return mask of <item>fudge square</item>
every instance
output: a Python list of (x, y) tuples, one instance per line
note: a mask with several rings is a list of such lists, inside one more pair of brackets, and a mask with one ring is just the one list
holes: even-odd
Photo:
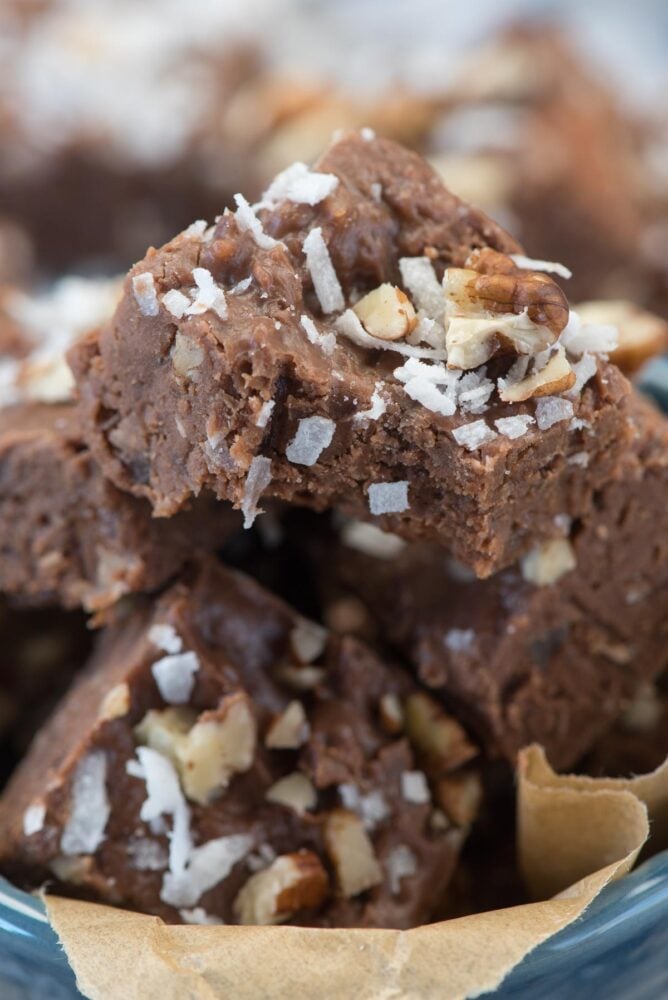
[(668, 425), (664, 417), (638, 395), (632, 403), (633, 444), (613, 480), (596, 494), (594, 510), (582, 520), (559, 519), (563, 535), (533, 549), (518, 565), (481, 582), (432, 545), (402, 545), (401, 539), (356, 521), (343, 526), (336, 547), (317, 551), (321, 565), (332, 567), (339, 583), (331, 585), (324, 617), (332, 626), (345, 618), (372, 637), (365, 614), (370, 615), (380, 641), (404, 655), (421, 681), (467, 722), (490, 756), (504, 755), (512, 761), (521, 746), (540, 741), (556, 768), (571, 767), (668, 664)]
[[(415, 687), (406, 673), (383, 663), (356, 638), (335, 636), (300, 616), (252, 580), (211, 561), (202, 564), (154, 603), (146, 603), (105, 631), (88, 670), (40, 733), (0, 802), (0, 870), (18, 885), (35, 886), (49, 879), (59, 891), (153, 913), (173, 922), (275, 923), (289, 921), (314, 925), (407, 927), (427, 919), (440, 902), (481, 796), (474, 746), (458, 723)], [(431, 706), (430, 729), (415, 734), (408, 724), (408, 709), (415, 704)]]
[(241, 518), (229, 505), (221, 505), (211, 495), (201, 496), (171, 520), (153, 518), (148, 502), (122, 492), (104, 477), (81, 438), (78, 412), (72, 404), (27, 403), (0, 409), (0, 591), (25, 606), (55, 605), (101, 612), (125, 594), (141, 591), (152, 592), (169, 581), (191, 557), (194, 548), (218, 548), (241, 528)]
[(417, 155), (364, 130), (336, 141), (312, 171), (297, 163), (276, 177), (255, 210), (239, 195), (235, 212), (226, 211), (211, 229), (197, 223), (131, 269), (115, 318), (69, 352), (77, 380), (88, 441), (105, 474), (120, 488), (149, 499), (158, 515), (170, 516), (204, 487), (240, 507), (251, 524), (264, 494), (319, 509), (332, 507), (406, 537), (438, 541), (482, 577), (513, 562), (536, 542), (554, 535), (554, 515), (580, 516), (614, 470), (630, 438), (625, 402), (629, 384), (603, 356), (615, 343), (611, 327), (582, 325), (546, 268), (568, 274), (560, 265), (527, 260), (513, 239), (481, 213), (449, 193), (430, 167)]

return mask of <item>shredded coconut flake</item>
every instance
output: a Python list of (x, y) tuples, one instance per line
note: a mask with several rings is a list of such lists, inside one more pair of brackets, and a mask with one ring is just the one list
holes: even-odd
[(183, 231), (182, 236), (189, 238), (195, 238), (201, 240), (205, 235), (207, 228), (207, 224), (206, 220), (197, 220), (192, 223)]
[(228, 312), (224, 291), (218, 286), (209, 270), (199, 267), (193, 269), (192, 275), (198, 290), (194, 296), (192, 302), (185, 311), (187, 315), (199, 315), (211, 310), (223, 320), (227, 318)]
[(445, 636), (444, 641), (446, 648), (453, 652), (469, 652), (473, 646), (475, 639), (475, 632), (471, 629), (463, 629), (453, 628), (448, 631)]
[(328, 630), (317, 623), (305, 618), (299, 618), (290, 634), (290, 640), (293, 651), (302, 664), (311, 663), (319, 657), (325, 649), (328, 637)]
[(264, 402), (259, 411), (255, 423), (258, 428), (265, 428), (268, 423), (275, 406), (275, 400), (269, 400)]
[(201, 906), (190, 909), (183, 908), (179, 910), (180, 916), (184, 923), (194, 925), (221, 925), (224, 923), (221, 918), (207, 913)]
[(162, 296), (162, 303), (170, 314), (179, 320), (185, 315), (191, 304), (190, 299), (183, 293), (177, 289), (171, 289)]
[(387, 404), (380, 391), (383, 384), (382, 382), (377, 382), (372, 393), (369, 409), (356, 413), (353, 417), (353, 423), (359, 423), (378, 419), (385, 413), (387, 408)]
[(366, 794), (362, 795), (357, 787), (352, 784), (341, 784), (338, 788), (343, 806), (359, 815), (368, 831), (372, 830), (390, 816), (390, 810), (382, 791), (378, 789)]
[(253, 838), (246, 834), (236, 834), (211, 840), (200, 846), (191, 849), (186, 867), (178, 874), (166, 873), (161, 891), (160, 898), (168, 904), (179, 908), (195, 906), (204, 893), (227, 878), (235, 865), (245, 857), (253, 845)]
[(383, 193), (383, 189), (382, 184), (375, 182), (370, 185), (370, 190), (372, 198), (377, 202), (381, 202)]
[(23, 831), (25, 836), (29, 837), (41, 831), (43, 828), (46, 815), (46, 805), (42, 802), (32, 802), (25, 811), (23, 817)]
[(376, 133), (371, 127), (365, 126), (360, 129), (360, 134), (363, 140), (367, 142), (373, 141), (376, 137)]
[(372, 515), (381, 515), (391, 513), (401, 513), (409, 508), (408, 493), (409, 481), (398, 481), (396, 482), (383, 482), (370, 484), (368, 491), (369, 508)]
[(313, 172), (302, 162), (295, 162), (276, 176), (269, 187), (264, 193), (262, 199), (264, 205), (272, 206), (281, 201), (286, 200), (301, 204), (317, 205), (332, 193), (338, 185), (338, 177), (332, 174)]
[(95, 852), (104, 838), (104, 834), (111, 810), (106, 789), (107, 762), (105, 752), (96, 750), (88, 754), (79, 761), (72, 781), (69, 817), (62, 833), (60, 844), (62, 852), (67, 855), (90, 854)]
[(159, 314), (159, 306), (154, 278), (150, 272), (144, 272), (132, 277), (132, 283), (133, 293), (141, 313), (146, 316), (154, 317)]
[(234, 194), (234, 200), (237, 206), (235, 216), (239, 230), (250, 232), (256, 245), (264, 250), (269, 250), (278, 245), (279, 242), (264, 232), (261, 222), (257, 217), (247, 200), (240, 194)]
[(251, 527), (257, 515), (260, 511), (257, 504), (263, 492), (271, 481), (271, 459), (263, 456), (255, 456), (251, 462), (245, 484), (244, 493), (241, 506), (241, 510), (244, 516), (244, 528), (247, 529)]
[(241, 280), (236, 284), (229, 290), (229, 294), (236, 296), (242, 294), (249, 288), (252, 283), (252, 276), (250, 276)]
[(345, 299), (320, 227), (314, 227), (304, 239), (303, 248), (306, 258), (306, 263), (323, 313), (327, 314), (344, 309), (345, 305)]
[(421, 771), (404, 771), (401, 775), (401, 790), (403, 798), (409, 802), (417, 804), (422, 804), (430, 802), (431, 798), (429, 789), (425, 774)]
[(511, 260), (520, 268), (556, 274), (565, 279), (570, 279), (572, 276), (572, 271), (564, 265), (560, 263), (535, 259), (519, 254), (510, 254)]
[(617, 328), (612, 325), (583, 323), (578, 313), (574, 310), (570, 310), (568, 323), (560, 335), (559, 342), (570, 355), (579, 356), (586, 352), (593, 353), (609, 353), (617, 347), (619, 336)]
[(386, 862), (386, 868), (389, 881), (390, 891), (393, 895), (397, 895), (401, 890), (401, 881), (405, 878), (409, 877), (417, 873), (418, 867), (416, 855), (408, 846), (400, 844), (389, 852)]
[(300, 318), (300, 322), (306, 333), (309, 342), (320, 347), (328, 355), (332, 354), (336, 345), (336, 338), (334, 334), (330, 332), (324, 334), (319, 331), (311, 318), (303, 314)]
[(535, 421), (533, 417), (527, 414), (518, 414), (509, 417), (501, 418), (495, 420), (495, 426), (500, 434), (512, 440), (514, 440), (524, 435)]
[(580, 394), (587, 382), (597, 373), (598, 365), (595, 355), (588, 353), (584, 353), (579, 361), (571, 364), (571, 366), (576, 376), (576, 381), (568, 392), (568, 396), (575, 397)]
[(490, 442), (497, 437), (497, 433), (487, 425), (483, 419), (453, 429), (452, 433), (457, 443), (468, 450), (473, 451)]
[(317, 461), (324, 450), (331, 444), (336, 428), (335, 422), (331, 419), (319, 416), (300, 419), (295, 437), (287, 445), (285, 453), (289, 462), (306, 466), (313, 466)]
[(536, 403), (536, 419), (539, 430), (543, 431), (564, 420), (568, 420), (574, 416), (573, 402), (561, 397), (547, 396), (538, 399)]
[(369, 349), (377, 349), (391, 351), (410, 358), (421, 358), (439, 360), (445, 360), (447, 356), (447, 350), (424, 347), (420, 347), (398, 341), (385, 341), (367, 333), (357, 316), (352, 309), (348, 309), (334, 322), (337, 331), (359, 346)]
[(147, 637), (149, 641), (159, 649), (166, 653), (173, 654), (181, 652), (182, 648), (182, 639), (171, 624), (165, 623), (156, 623), (150, 627)]
[(583, 450), (570, 456), (567, 460), (569, 465), (575, 465), (583, 468), (587, 468), (589, 464), (589, 454)]
[(132, 868), (143, 871), (164, 871), (168, 864), (168, 854), (163, 845), (156, 841), (148, 838), (136, 838), (128, 843), (127, 854), (132, 860)]
[(192, 848), (192, 842), (190, 832), (190, 812), (180, 787), (179, 780), (175, 769), (170, 760), (150, 747), (140, 746), (136, 750), (138, 761), (130, 759), (125, 766), (128, 774), (145, 781), (147, 794), (140, 811), (140, 819), (152, 825), (166, 816), (172, 816), (172, 827), (167, 833), (169, 840), (169, 869), (176, 878), (184, 873)]
[(444, 315), (445, 302), (444, 291), (438, 280), (431, 261), (426, 257), (407, 257), (399, 259), (399, 266), (403, 284), (416, 304), (431, 320), (442, 323)]
[(344, 545), (378, 559), (393, 559), (405, 548), (405, 541), (393, 533), (384, 531), (375, 525), (359, 521), (350, 521), (344, 525), (341, 531), (341, 539)]
[(196, 652), (189, 651), (166, 656), (155, 662), (152, 666), (151, 670), (161, 696), (167, 704), (186, 704), (189, 700), (194, 684), (194, 675), (199, 670), (200, 664)]

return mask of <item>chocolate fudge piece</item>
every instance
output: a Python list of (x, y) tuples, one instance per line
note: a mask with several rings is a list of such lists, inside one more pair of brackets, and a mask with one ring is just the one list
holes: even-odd
[(335, 142), (312, 172), (298, 163), (278, 177), (266, 193), (257, 215), (241, 197), (235, 214), (226, 211), (212, 230), (190, 229), (134, 267), (113, 321), (75, 346), (69, 356), (78, 382), (87, 438), (103, 471), (120, 488), (149, 499), (158, 515), (171, 515), (204, 487), (240, 507), (251, 524), (262, 493), (319, 509), (331, 506), (409, 537), (436, 539), (482, 576), (511, 563), (539, 539), (554, 535), (554, 515), (580, 516), (590, 505), (594, 491), (611, 476), (631, 436), (624, 406), (629, 387), (618, 371), (593, 353), (614, 346), (609, 327), (580, 327), (558, 285), (536, 263), (521, 256), (516, 243), (490, 220), (449, 193), (420, 157), (364, 131)]
[[(353, 637), (335, 637), (300, 616), (249, 578), (209, 561), (152, 604), (147, 602), (103, 633), (92, 663), (37, 739), (9, 785), (0, 804), (0, 870), (17, 885), (32, 886), (54, 879), (57, 890), (159, 915), (170, 922), (303, 923), (311, 925), (406, 927), (427, 920), (441, 899), (481, 791), (473, 762), (477, 751), (458, 723), (414, 687), (403, 671), (385, 664)], [(408, 714), (417, 705), (430, 711), (429, 727), (415, 733)], [(414, 751), (403, 728), (419, 741)]]
[[(519, 748), (533, 741), (543, 743), (554, 767), (571, 767), (621, 713), (645, 683), (662, 671), (668, 661), (668, 560), (666, 492), (668, 485), (668, 429), (665, 419), (638, 396), (633, 407), (635, 441), (613, 481), (596, 494), (593, 511), (580, 521), (559, 520), (563, 535), (529, 553), (519, 565), (484, 581), (477, 580), (432, 546), (403, 546), (400, 539), (354, 522), (342, 528), (342, 545), (319, 553), (320, 565), (336, 565), (341, 590), (329, 590), (327, 621), (347, 618), (369, 634), (368, 612), (376, 623), (376, 638), (403, 652), (422, 682), (435, 691), (468, 722), (491, 755), (504, 755), (513, 760)], [(349, 601), (350, 594), (361, 600), (362, 608)]]
[(612, 728), (601, 737), (587, 755), (581, 765), (583, 771), (597, 777), (629, 776), (649, 773), (662, 764), (668, 755), (668, 677), (664, 676), (656, 684), (648, 683), (641, 687), (628, 707)]
[(195, 500), (191, 507), (169, 520), (152, 518), (149, 503), (121, 492), (103, 477), (81, 438), (79, 417), (74, 405), (34, 403), (0, 409), (0, 590), (28, 605), (57, 604), (67, 608), (83, 607), (89, 611), (102, 610), (129, 592), (155, 590), (176, 574), (198, 546), (217, 548), (242, 527), (240, 519), (232, 509), (205, 495)]

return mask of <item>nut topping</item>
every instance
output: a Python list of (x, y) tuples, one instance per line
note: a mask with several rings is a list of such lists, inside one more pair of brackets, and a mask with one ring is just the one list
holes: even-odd
[(198, 718), (192, 709), (182, 707), (149, 711), (136, 728), (135, 733), (139, 741), (169, 758), (177, 768), (186, 797), (204, 805), (225, 789), (234, 774), (248, 770), (253, 760), (256, 742), (256, 723), (245, 694), (235, 694), (224, 698), (217, 709), (202, 713)]
[(457, 826), (462, 827), (470, 825), (476, 817), (479, 810), (482, 798), (482, 787), (479, 774), (472, 770), (440, 779), (437, 784), (436, 795), (442, 809), (450, 820)]
[(417, 692), (409, 696), (405, 704), (405, 728), (411, 742), (419, 754), (423, 755), (429, 768), (448, 771), (457, 767), (476, 756), (477, 751), (458, 722), (448, 714), (437, 702), (424, 692)]
[(354, 896), (382, 882), (383, 876), (370, 839), (361, 820), (356, 814), (344, 809), (334, 809), (327, 816), (324, 829), (325, 844), (336, 871), (339, 888), (343, 896), (347, 898)]
[(506, 255), (485, 248), (471, 255), (465, 268), (448, 268), (443, 276), (446, 301), (448, 367), (465, 370), (477, 367), (496, 356), (511, 353), (531, 356), (554, 344), (568, 321), (568, 303), (562, 291), (549, 276), (540, 272), (522, 270)]
[(317, 855), (310, 851), (305, 850), (278, 857), (266, 868), (250, 877), (238, 894), (234, 903), (234, 911), (238, 924), (266, 925), (279, 924), (287, 920), (296, 912), (303, 909), (314, 909), (322, 905), (328, 894), (328, 877)]
[(353, 308), (365, 329), (369, 334), (383, 340), (392, 341), (400, 340), (412, 332), (417, 323), (417, 318), (412, 304), (405, 293), (400, 289), (388, 283), (384, 283), (364, 296)]
[(272, 749), (295, 749), (303, 745), (309, 737), (310, 729), (302, 703), (298, 701), (291, 701), (281, 714), (275, 717), (270, 724), (265, 735), (265, 745)]
[(543, 368), (517, 381), (509, 379), (499, 381), (499, 397), (505, 402), (515, 403), (525, 401), (531, 398), (554, 395), (564, 392), (573, 387), (576, 380), (576, 375), (567, 359), (563, 346), (559, 345), (555, 353)]
[(576, 564), (576, 558), (570, 541), (565, 538), (557, 538), (539, 545), (526, 555), (521, 561), (521, 569), (522, 575), (525, 580), (538, 586), (548, 586), (558, 581), (561, 577), (575, 568)]
[(317, 793), (310, 779), (299, 772), (294, 772), (276, 782), (266, 793), (266, 800), (292, 808), (297, 813), (302, 814), (315, 808), (317, 801)]

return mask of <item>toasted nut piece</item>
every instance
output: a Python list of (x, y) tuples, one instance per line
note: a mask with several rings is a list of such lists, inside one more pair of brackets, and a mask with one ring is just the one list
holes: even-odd
[(397, 695), (393, 693), (387, 693), (381, 697), (379, 704), (379, 715), (381, 724), (386, 732), (392, 735), (395, 735), (402, 731), (404, 723), (404, 712), (400, 701)]
[(130, 695), (130, 691), (127, 683), (123, 682), (115, 686), (108, 691), (101, 704), (98, 716), (100, 720), (110, 720), (126, 715), (129, 711), (131, 702)]
[(521, 560), (521, 569), (522, 575), (525, 580), (538, 586), (547, 586), (554, 583), (567, 573), (574, 569), (576, 565), (576, 558), (570, 541), (565, 538), (557, 538), (538, 545)]
[(309, 664), (318, 658), (325, 650), (328, 637), (328, 630), (317, 623), (305, 618), (300, 617), (290, 633), (290, 642), (292, 650), (299, 662), (303, 664)]
[(437, 784), (436, 796), (444, 812), (455, 825), (461, 827), (470, 825), (477, 816), (482, 799), (482, 786), (479, 774), (474, 771), (467, 771), (440, 779)]
[(239, 924), (262, 925), (280, 924), (290, 918), (295, 912), (305, 909), (314, 909), (322, 905), (328, 895), (328, 877), (317, 855), (310, 851), (303, 850), (295, 853), (280, 856), (266, 868), (250, 877), (238, 894), (234, 902), (234, 913)]
[(319, 667), (295, 665), (293, 664), (283, 664), (277, 669), (276, 674), (277, 678), (288, 686), (298, 691), (307, 691), (315, 688), (322, 683), (325, 677), (325, 670)]
[(192, 378), (204, 359), (204, 350), (189, 337), (177, 332), (170, 354), (174, 371), (179, 377)]
[(662, 318), (627, 301), (621, 300), (599, 300), (583, 303), (575, 308), (583, 323), (610, 325), (616, 326), (618, 333), (618, 344), (615, 350), (611, 352), (610, 357), (626, 374), (633, 374), (649, 359), (664, 352), (668, 347), (668, 323)]
[(553, 344), (568, 321), (568, 304), (563, 292), (546, 273), (521, 269), (506, 255), (485, 248), (472, 254), (465, 268), (448, 268), (443, 281), (446, 299), (448, 367), (465, 370), (477, 367), (497, 355), (511, 353), (530, 355), (540, 352)]
[(500, 380), (499, 395), (504, 402), (521, 402), (531, 398), (560, 394), (571, 388), (575, 384), (576, 376), (567, 359), (564, 348), (560, 345), (553, 356), (542, 369), (516, 382), (504, 382)]
[(361, 820), (355, 813), (340, 808), (333, 810), (327, 815), (324, 828), (325, 845), (335, 868), (339, 888), (343, 896), (347, 898), (354, 896), (382, 882), (383, 876), (370, 839)]
[(295, 749), (303, 745), (309, 737), (310, 729), (302, 703), (298, 701), (291, 701), (281, 714), (275, 717), (270, 724), (265, 735), (265, 744), (268, 748), (277, 749)]
[(394, 341), (404, 338), (416, 327), (417, 319), (413, 305), (402, 290), (388, 283), (384, 283), (364, 296), (352, 309), (356, 314), (369, 334), (383, 340)]
[(315, 808), (317, 801), (317, 793), (310, 779), (299, 772), (293, 772), (275, 783), (266, 793), (266, 799), (271, 802), (287, 806), (293, 809), (300, 814)]
[(170, 758), (176, 766), (186, 797), (203, 805), (225, 790), (233, 774), (248, 770), (253, 761), (256, 743), (256, 723), (245, 694), (238, 693), (224, 698), (217, 709), (203, 713), (197, 718), (193, 710), (183, 707), (149, 711), (136, 728), (135, 733), (139, 741)]
[(447, 714), (437, 702), (424, 692), (415, 692), (405, 701), (405, 728), (409, 739), (418, 753), (425, 757), (427, 768), (449, 771), (470, 760), (477, 755), (477, 750), (468, 738), (464, 730), (456, 720)]

